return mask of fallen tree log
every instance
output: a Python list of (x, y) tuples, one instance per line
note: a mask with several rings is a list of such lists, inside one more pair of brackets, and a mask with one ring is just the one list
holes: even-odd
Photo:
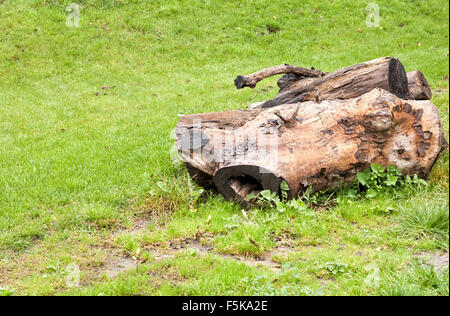
[[(432, 92), (430, 87), (423, 73), (418, 70), (407, 72), (408, 89), (409, 93), (408, 95), (408, 99), (419, 100), (429, 100), (432, 96)], [(280, 89), (280, 92), (287, 89), (290, 85), (305, 78), (297, 75), (293, 73), (287, 73), (276, 82)], [(261, 102), (253, 104), (255, 105), (251, 108), (261, 107), (264, 102)]]
[(326, 100), (320, 103), (309, 101), (298, 104), (286, 104), (268, 109), (243, 110), (189, 115), (181, 117), (176, 130), (178, 150), (192, 178), (200, 185), (214, 187), (227, 199), (246, 203), (248, 194), (268, 190), (279, 193), (280, 185), (283, 180), (288, 184), (290, 197), (296, 196), (311, 186), (314, 192), (329, 187), (336, 187), (352, 181), (358, 171), (362, 171), (374, 162), (384, 166), (393, 165), (401, 168), (404, 174), (418, 174), (421, 178), (426, 178), (445, 143), (442, 133), (440, 119), (437, 109), (430, 101), (403, 100), (382, 89), (375, 89), (359, 97), (343, 100)]
[(409, 94), (408, 98), (418, 100), (426, 100), (431, 99), (432, 93), (428, 83), (424, 75), (418, 70), (407, 73), (408, 85)]
[(281, 78), (278, 82), (280, 90), (276, 97), (261, 104), (260, 107), (264, 108), (268, 108), (283, 104), (288, 104), (307, 101), (318, 100), (345, 99), (354, 98), (370, 91), (375, 88), (381, 88), (399, 97), (404, 99), (408, 98), (408, 81), (406, 73), (402, 64), (398, 59), (390, 57), (384, 57), (335, 71), (327, 74), (313, 70), (324, 75), (307, 77), (291, 72)]

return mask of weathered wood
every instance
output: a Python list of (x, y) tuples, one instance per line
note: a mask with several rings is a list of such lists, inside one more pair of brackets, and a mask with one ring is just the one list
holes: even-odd
[(295, 82), (305, 78), (304, 76), (300, 76), (295, 74), (291, 74), (290, 73), (283, 75), (277, 82), (277, 84), (280, 89), (281, 90), (286, 88), (291, 84)]
[(326, 74), (317, 70), (304, 68), (285, 64), (282, 65), (274, 66), (251, 74), (246, 76), (239, 75), (235, 80), (235, 86), (239, 89), (246, 87), (255, 88), (257, 83), (262, 80), (269, 77), (280, 74), (294, 74), (298, 76), (305, 77), (320, 77)]
[(426, 100), (431, 99), (432, 95), (431, 89), (423, 73), (418, 70), (416, 70), (407, 73), (408, 84), (409, 94), (408, 98), (418, 100)]
[(261, 107), (264, 102), (264, 101), (260, 102), (253, 103), (249, 105), (248, 104), (248, 109), (254, 109), (261, 108)]
[(314, 100), (318, 99), (323, 100), (355, 98), (376, 88), (381, 88), (392, 93), (398, 97), (406, 99), (408, 96), (408, 80), (403, 66), (398, 59), (390, 57), (384, 57), (335, 71), (319, 77), (306, 77), (295, 74), (289, 74), (281, 77), (278, 83), (280, 90), (275, 98), (264, 102), (258, 107), (268, 108), (282, 104), (288, 104)]
[(178, 149), (191, 174), (202, 180), (197, 182), (213, 186), (226, 198), (246, 203), (248, 194), (267, 189), (279, 193), (280, 184), (284, 179), (290, 188), (290, 196), (295, 196), (311, 186), (314, 191), (337, 186), (350, 182), (358, 171), (362, 171), (373, 163), (378, 163), (384, 166), (393, 165), (402, 169), (405, 174), (417, 174), (425, 179), (444, 145), (439, 114), (435, 106), (429, 101), (403, 100), (382, 89), (375, 89), (363, 95), (350, 99), (325, 100), (319, 103), (312, 101), (294, 104), (285, 104), (271, 108), (188, 115), (181, 118), (176, 129)]
[[(421, 100), (426, 100), (431, 99), (432, 95), (431, 89), (423, 73), (418, 70), (407, 72), (408, 88), (409, 92), (408, 99)], [(304, 77), (289, 73), (284, 75), (277, 81), (280, 91), (285, 90), (292, 84), (300, 80), (304, 79)], [(265, 102), (261, 102), (253, 104), (255, 105), (252, 108), (260, 107)]]
[(191, 151), (195, 150), (198, 152), (205, 145), (205, 141), (211, 141), (200, 130), (205, 129), (233, 130), (239, 128), (249, 121), (253, 120), (262, 110), (231, 110), (233, 111), (207, 113), (188, 115), (182, 116), (176, 128), (177, 141), (177, 145), (180, 153), (183, 158), (186, 167), (189, 174), (195, 183), (203, 187), (208, 188), (214, 187), (212, 179), (213, 169), (208, 166), (207, 159), (203, 158), (199, 159), (197, 155), (193, 156), (193, 160), (186, 158), (191, 156)]

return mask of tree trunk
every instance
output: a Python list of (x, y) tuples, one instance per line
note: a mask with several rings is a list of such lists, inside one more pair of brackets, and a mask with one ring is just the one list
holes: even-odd
[(214, 187), (227, 199), (246, 203), (248, 194), (266, 189), (279, 193), (281, 181), (285, 180), (290, 189), (290, 197), (296, 196), (310, 186), (316, 191), (329, 187), (335, 187), (352, 181), (358, 171), (362, 171), (373, 163), (378, 163), (384, 166), (393, 165), (402, 169), (405, 174), (417, 174), (421, 177), (426, 178), (444, 144), (438, 111), (430, 101), (405, 101), (382, 89), (376, 89), (356, 98), (341, 100), (326, 100), (322, 102), (307, 101), (300, 104), (286, 104), (268, 109), (258, 109), (187, 115), (180, 119), (176, 129), (178, 149), (192, 177), (201, 185)]
[(354, 98), (370, 91), (375, 88), (381, 88), (392, 93), (398, 97), (406, 99), (408, 96), (408, 83), (406, 73), (402, 64), (398, 59), (389, 57), (384, 57), (325, 74), (316, 70), (320, 75), (307, 77), (291, 72), (281, 78), (278, 82), (280, 89), (279, 94), (273, 99), (267, 101), (258, 106), (264, 108), (268, 108), (284, 104), (288, 104), (307, 101), (317, 100), (345, 99)]
[(409, 94), (408, 98), (418, 100), (428, 100), (432, 98), (432, 93), (427, 81), (424, 75), (418, 70), (414, 70), (416, 71), (408, 72), (407, 74)]

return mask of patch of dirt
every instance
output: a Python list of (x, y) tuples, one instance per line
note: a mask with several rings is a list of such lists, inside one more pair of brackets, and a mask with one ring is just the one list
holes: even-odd
[(191, 239), (192, 240), (187, 240), (185, 246), (184, 244), (184, 249), (187, 250), (194, 250), (198, 252), (198, 253), (205, 254), (212, 253), (214, 249), (214, 248), (212, 245), (208, 244), (203, 244), (197, 240)]
[(271, 253), (272, 258), (274, 256), (286, 258), (289, 254), (295, 251), (293, 247), (288, 246), (284, 247), (282, 246), (278, 246), (280, 247), (276, 247)]
[[(186, 239), (176, 239), (169, 242), (169, 244), (157, 243), (153, 243), (145, 247), (145, 250), (150, 252), (155, 261), (167, 260), (176, 257), (176, 255), (184, 251), (194, 251), (202, 255), (210, 254), (237, 261), (253, 267), (263, 267), (278, 272), (281, 268), (281, 264), (271, 258), (275, 257), (285, 257), (294, 249), (286, 247), (279, 247), (274, 249), (274, 250), (256, 258), (237, 255), (225, 254), (214, 251), (214, 245), (202, 243), (196, 239), (188, 238)], [(107, 276), (111, 278), (117, 277), (120, 273), (129, 271), (138, 267), (138, 263), (131, 258), (123, 257), (109, 261), (106, 267), (101, 270), (101, 273), (106, 273)]]
[(272, 256), (277, 255), (282, 252), (281, 248), (278, 248), (269, 253), (258, 257), (248, 257), (236, 255), (226, 254), (215, 252), (213, 245), (201, 245), (197, 240), (192, 240), (186, 244), (185, 250), (194, 250), (201, 254), (213, 254), (221, 257), (227, 259), (231, 259), (236, 261), (241, 262), (249, 266), (256, 267), (264, 267), (270, 269), (274, 271), (279, 271), (281, 268), (281, 264), (272, 260)]
[[(114, 253), (107, 261), (104, 267), (100, 268), (98, 272), (101, 274), (105, 273), (109, 278), (113, 278), (117, 277), (120, 273), (129, 271), (133, 269), (137, 269), (138, 265), (138, 261), (128, 256), (124, 256), (119, 253)], [(125, 229), (117, 231), (114, 235), (116, 237), (125, 234), (137, 235), (146, 230), (151, 223), (151, 221), (144, 218), (140, 218), (135, 220), (131, 229)], [(115, 247), (111, 244), (112, 248)]]
[(150, 276), (150, 280), (149, 282), (154, 286), (152, 287), (158, 288), (164, 284), (164, 283), (168, 282), (173, 285), (179, 284), (185, 281), (185, 278), (182, 277), (177, 270), (172, 267), (164, 270), (163, 271), (159, 270), (149, 270), (146, 274)]
[(281, 233), (282, 234), (277, 235), (274, 233), (270, 233), (270, 237), (276, 242), (276, 247), (280, 249), (296, 248), (297, 244), (298, 244), (297, 240), (301, 237), (293, 233), (288, 230), (285, 231)]
[(229, 258), (242, 262), (247, 265), (249, 266), (256, 267), (264, 267), (274, 271), (277, 272), (281, 270), (281, 264), (276, 262), (272, 261), (271, 256), (263, 257), (256, 259), (249, 258), (229, 255), (229, 256), (225, 255), (221, 255), (222, 257)]
[(138, 218), (140, 219), (136, 219), (133, 223), (133, 227), (129, 228), (120, 229), (114, 232), (113, 236), (116, 237), (126, 234), (137, 235), (146, 230), (152, 222), (152, 221), (145, 218)]
[(279, 247), (261, 256), (255, 257), (248, 257), (239, 255), (229, 254), (225, 254), (214, 251), (214, 246), (210, 244), (201, 244), (198, 240), (192, 239), (187, 239), (182, 246), (178, 248), (178, 251), (185, 250), (193, 250), (201, 254), (211, 254), (219, 256), (226, 259), (231, 259), (236, 261), (241, 262), (249, 266), (256, 267), (264, 267), (270, 269), (274, 271), (279, 271), (281, 268), (281, 264), (271, 259), (275, 256), (279, 257), (281, 256), (285, 256), (294, 249), (285, 247)]
[(266, 253), (261, 256), (257, 257), (246, 257), (237, 255), (233, 255), (217, 254), (224, 258), (234, 259), (234, 260), (242, 262), (248, 266), (257, 267), (264, 267), (276, 272), (280, 271), (282, 266), (278, 260), (273, 259), (277, 257), (285, 258), (291, 253), (295, 251), (292, 247), (278, 246), (271, 251)]
[(138, 265), (136, 261), (134, 259), (130, 258), (118, 258), (108, 264), (108, 266), (102, 271), (110, 278), (114, 278), (118, 276), (121, 272), (124, 272), (129, 271), (133, 269), (137, 269)]
[(136, 235), (146, 230), (151, 223), (151, 221), (149, 220), (144, 219), (140, 219), (136, 221), (135, 220), (133, 227), (129, 233), (133, 235)]
[(424, 252), (414, 255), (423, 261), (423, 265), (426, 266), (432, 266), (437, 271), (443, 271), (449, 268), (449, 254), (448, 252), (442, 253), (437, 253)]
[[(194, 238), (178, 238), (165, 242), (154, 242), (144, 246), (143, 250), (148, 251), (156, 261), (171, 259), (183, 251), (194, 251), (202, 255), (210, 254), (237, 261), (253, 267), (263, 267), (278, 272), (281, 268), (281, 264), (272, 258), (277, 257), (285, 257), (290, 253), (294, 251), (293, 246), (289, 243), (279, 241), (276, 248), (257, 257), (250, 257), (232, 254), (226, 254), (214, 251), (214, 247), (210, 241), (214, 238), (214, 234), (197, 230)], [(105, 273), (110, 278), (117, 277), (120, 273), (129, 271), (138, 267), (138, 262), (132, 258), (128, 257), (121, 257), (116, 255), (108, 261), (105, 267), (98, 272)], [(126, 233), (137, 234), (145, 230), (152, 221), (141, 219), (134, 222), (132, 230), (123, 230), (117, 233), (118, 235)], [(284, 241), (290, 238), (283, 238)]]

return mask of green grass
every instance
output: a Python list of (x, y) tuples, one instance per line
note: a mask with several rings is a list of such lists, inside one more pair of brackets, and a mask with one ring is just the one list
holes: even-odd
[[(172, 163), (170, 151), (174, 143), (172, 132), (181, 114), (243, 108), (248, 104), (268, 99), (276, 95), (276, 78), (267, 79), (255, 89), (236, 90), (232, 82), (236, 75), (250, 73), (269, 66), (286, 63), (329, 71), (382, 56), (397, 56), (408, 71), (419, 69), (425, 74), (434, 92), (433, 101), (439, 109), (447, 139), (449, 127), (448, 59), (448, 1), (377, 1), (381, 12), (380, 28), (367, 28), (365, 7), (370, 1), (284, 1), (282, 5), (272, 1), (175, 1), (99, 0), (73, 1), (82, 4), (79, 29), (66, 26), (66, 5), (72, 1), (53, 0), (0, 0), (0, 294), (9, 295), (131, 294), (204, 295), (374, 295), (387, 294), (448, 295), (448, 272), (429, 271), (417, 262), (416, 253), (448, 251), (449, 150), (441, 154), (425, 187), (383, 192), (373, 199), (349, 199), (343, 192), (332, 195), (330, 205), (300, 212), (291, 209), (281, 213), (274, 209), (244, 211), (209, 191), (202, 194), (191, 184), (183, 166)], [(136, 256), (140, 267), (111, 279), (101, 273), (115, 257)], [(154, 256), (194, 238), (213, 249), (212, 254), (182, 250), (160, 260)], [(271, 256), (282, 266), (279, 271), (248, 265), (232, 257), (258, 258)], [(65, 267), (72, 262), (80, 266), (80, 288), (67, 288)], [(375, 286), (366, 284), (373, 263), (379, 269), (380, 283)], [(142, 219), (149, 221), (148, 227), (137, 234), (129, 232)], [(292, 250), (281, 256), (273, 251), (281, 246)]]

